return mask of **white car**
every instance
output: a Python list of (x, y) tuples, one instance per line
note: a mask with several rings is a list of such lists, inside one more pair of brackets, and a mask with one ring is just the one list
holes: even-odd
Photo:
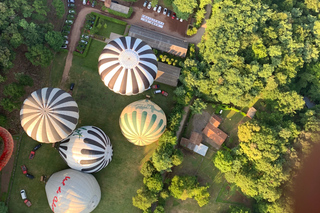
[(163, 7), (159, 6), (157, 12), (158, 13), (160, 13), (162, 8)]
[(147, 9), (151, 9), (151, 5), (152, 7), (151, 3), (150, 1), (147, 7)]
[(81, 40), (81, 43), (87, 44), (88, 42), (84, 40)]
[(73, 21), (71, 20), (66, 20), (65, 23), (69, 24), (73, 24)]
[(167, 11), (167, 8), (164, 8), (163, 13), (163, 15), (166, 15)]
[(160, 94), (161, 92), (161, 90), (156, 90), (155, 89), (154, 94)]
[(70, 15), (71, 14), (74, 14), (75, 12), (75, 10), (69, 10)]
[(87, 1), (86, 3), (86, 0), (83, 0), (83, 5), (86, 5)]
[(82, 34), (84, 35), (80, 36), (84, 39), (89, 39), (89, 36), (87, 35)]
[(20, 191), (21, 197), (23, 200), (27, 199), (26, 193), (25, 190), (22, 190)]
[(143, 5), (143, 7), (146, 7), (148, 3), (148, 1), (145, 1)]
[(180, 18), (180, 22), (183, 22), (183, 20), (184, 19)]
[(156, 11), (158, 6), (157, 4), (153, 9), (153, 11)]

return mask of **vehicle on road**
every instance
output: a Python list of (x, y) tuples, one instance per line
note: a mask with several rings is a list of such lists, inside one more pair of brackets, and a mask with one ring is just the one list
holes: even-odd
[(153, 8), (153, 11), (157, 11), (158, 5), (154, 5), (156, 6)]
[(154, 94), (160, 94), (161, 92), (161, 90), (156, 90), (155, 89)]
[(25, 190), (21, 189), (23, 190), (20, 191), (21, 197), (23, 200), (27, 199), (27, 198)]
[(171, 16), (171, 12), (172, 11), (168, 10), (167, 15), (167, 17), (170, 17)]
[(163, 7), (159, 6), (157, 12), (158, 13), (160, 13), (162, 8)]
[(173, 13), (172, 15), (172, 19), (175, 19), (176, 17), (176, 13)]
[(167, 11), (167, 8), (164, 8), (163, 13), (163, 15), (166, 15)]
[(146, 1), (143, 3), (143, 7), (146, 7), (148, 3), (148, 1)]
[(151, 9), (152, 4), (151, 3), (150, 1), (147, 7), (147, 9)]

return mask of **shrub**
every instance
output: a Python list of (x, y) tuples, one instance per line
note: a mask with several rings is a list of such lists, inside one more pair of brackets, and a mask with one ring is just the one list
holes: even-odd
[(14, 99), (17, 99), (23, 96), (25, 93), (23, 86), (19, 85), (15, 83), (7, 85), (4, 88), (3, 94), (6, 96), (8, 96)]
[(146, 161), (143, 165), (140, 171), (141, 174), (145, 177), (151, 177), (156, 171), (156, 170), (151, 161)]
[(159, 57), (161, 60), (163, 57), (163, 55), (160, 54)]
[(164, 190), (160, 192), (160, 197), (165, 200), (170, 196), (170, 194), (168, 190)]
[(7, 126), (7, 117), (4, 115), (0, 114), (0, 126), (5, 127)]
[(55, 8), (57, 17), (60, 19), (62, 18), (65, 12), (65, 9), (64, 4), (62, 0), (53, 0), (52, 3), (52, 4), (54, 7)]
[(195, 27), (191, 28), (188, 29), (186, 34), (189, 36), (195, 35), (197, 32), (197, 28)]
[(5, 82), (6, 81), (6, 77), (5, 77), (1, 75), (0, 76), (0, 83)]
[(163, 186), (162, 177), (160, 173), (156, 173), (156, 174), (150, 177), (145, 177), (143, 180), (143, 182), (150, 191), (155, 192), (160, 192), (162, 190)]
[(164, 212), (164, 208), (165, 207), (161, 206), (158, 205), (154, 211), (153, 213), (164, 213), (165, 211)]
[(26, 86), (33, 86), (33, 79), (28, 75), (21, 73), (16, 73), (15, 76), (16, 79), (19, 83), (19, 85)]
[(109, 8), (107, 8), (104, 10), (111, 14), (122, 17), (126, 18), (130, 18), (133, 12), (133, 8), (131, 7), (130, 6), (128, 13), (128, 14), (123, 13), (113, 10)]
[(154, 193), (146, 189), (142, 188), (139, 188), (141, 189), (137, 190), (137, 195), (132, 198), (133, 203), (133, 207), (134, 206), (145, 211), (146, 210), (151, 207), (152, 203), (156, 202), (157, 200), (157, 195)]
[(0, 104), (3, 108), (5, 110), (9, 112), (13, 112), (12, 111), (19, 108), (20, 104), (17, 103), (12, 101), (11, 99), (7, 98), (3, 98), (0, 103)]
[(172, 155), (171, 160), (172, 158), (172, 162), (174, 166), (177, 166), (181, 164), (183, 160), (183, 154), (181, 150), (177, 149), (174, 151), (174, 155)]
[(191, 104), (190, 108), (193, 114), (201, 114), (203, 109), (205, 109), (207, 106), (207, 104), (202, 101), (202, 100), (198, 98), (199, 99), (196, 99), (192, 105)]
[(74, 50), (73, 54), (81, 57), (86, 57), (90, 48), (92, 40), (92, 38), (90, 37), (87, 45), (86, 46), (85, 50), (84, 50), (83, 54), (79, 53), (75, 51)]

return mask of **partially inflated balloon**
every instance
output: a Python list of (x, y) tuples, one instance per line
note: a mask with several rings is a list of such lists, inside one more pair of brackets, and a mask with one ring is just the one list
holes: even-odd
[(48, 201), (49, 205), (53, 212), (58, 213), (75, 212), (80, 213), (87, 213), (91, 212), (96, 208), (100, 201), (101, 197), (101, 192), (100, 187), (97, 181), (93, 175), (84, 173), (74, 170), (70, 169), (66, 169), (59, 172), (55, 173), (51, 176), (46, 184), (45, 188)]
[(121, 113), (119, 121), (121, 130), (123, 135), (127, 138), (129, 142), (133, 143), (133, 144), (141, 146), (148, 145), (158, 140), (158, 139), (162, 134), (165, 130), (166, 126), (166, 118), (165, 114), (161, 108), (157, 105), (149, 100), (141, 100), (132, 103), (125, 107)]

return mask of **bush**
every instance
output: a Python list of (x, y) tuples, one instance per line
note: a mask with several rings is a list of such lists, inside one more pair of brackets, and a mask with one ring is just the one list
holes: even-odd
[(164, 190), (160, 192), (160, 197), (165, 200), (170, 196), (170, 194), (168, 190)]
[(95, 25), (97, 21), (97, 18), (101, 18), (115, 23), (122, 25), (127, 25), (127, 22), (121, 20), (106, 16), (93, 12), (89, 15), (95, 16), (97, 17), (95, 21)]
[(145, 177), (151, 177), (156, 171), (156, 170), (151, 161), (146, 161), (143, 165), (140, 171), (141, 174)]
[(4, 115), (0, 114), (0, 126), (5, 127), (7, 126), (7, 117)]
[(191, 28), (190, 27), (187, 31), (187, 35), (190, 36), (195, 35), (197, 32), (197, 28), (195, 27)]
[(92, 40), (92, 38), (90, 37), (87, 45), (86, 46), (85, 50), (84, 50), (83, 54), (79, 53), (75, 51), (74, 50), (73, 54), (81, 57), (86, 57), (90, 48)]
[(23, 96), (25, 93), (23, 86), (19, 85), (15, 83), (7, 85), (4, 88), (3, 94), (6, 96), (8, 96), (12, 98), (13, 99), (17, 99)]
[(21, 105), (17, 103), (12, 101), (11, 99), (7, 98), (3, 98), (0, 103), (0, 104), (3, 108), (5, 110), (9, 112), (13, 112), (12, 111), (19, 108), (20, 106)]
[(64, 4), (62, 0), (53, 0), (52, 4), (54, 7), (55, 8), (57, 17), (60, 19), (62, 18), (65, 12), (65, 9)]
[(133, 12), (133, 8), (131, 7), (130, 6), (128, 13), (128, 14), (123, 13), (113, 10), (109, 8), (104, 9), (109, 13), (117, 16), (126, 18), (130, 18)]
[(138, 190), (137, 191), (137, 195), (132, 198), (133, 203), (133, 207), (134, 206), (140, 209), (145, 211), (146, 210), (150, 208), (152, 204), (153, 203), (157, 201), (157, 195), (154, 193), (146, 189), (142, 188)]
[(163, 206), (157, 206), (153, 213), (164, 213), (165, 211)]
[(0, 83), (5, 82), (6, 81), (6, 77), (5, 77), (1, 75), (0, 76)]
[(198, 98), (198, 100), (197, 98), (191, 106), (190, 105), (190, 110), (191, 110), (193, 114), (201, 114), (203, 109), (205, 109), (207, 106), (207, 104), (202, 101), (202, 100)]
[(173, 157), (171, 157), (173, 165), (176, 166), (180, 165), (183, 161), (183, 154), (181, 150), (177, 149), (174, 151), (174, 155), (171, 156)]
[(150, 191), (155, 192), (160, 192), (162, 190), (163, 186), (162, 177), (160, 173), (156, 173), (156, 174), (150, 177), (145, 177), (143, 180), (143, 182)]
[(33, 86), (33, 79), (28, 75), (21, 73), (16, 73), (15, 76), (16, 80), (18, 81), (19, 85), (26, 86)]

